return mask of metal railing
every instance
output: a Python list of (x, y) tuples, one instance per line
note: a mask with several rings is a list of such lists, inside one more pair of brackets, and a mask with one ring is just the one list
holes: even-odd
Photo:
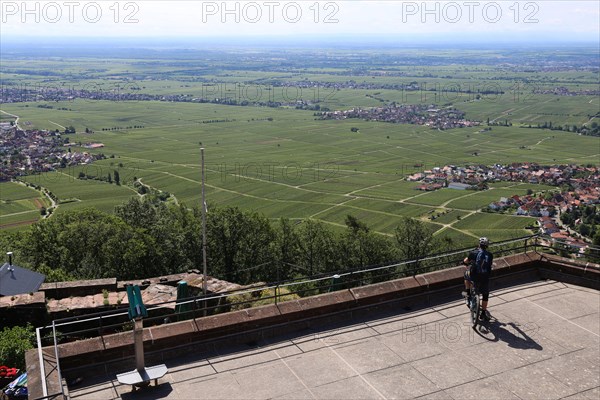
[[(178, 321), (252, 307), (257, 304), (276, 303), (290, 299), (309, 296), (341, 289), (347, 289), (453, 267), (459, 265), (467, 253), (474, 249), (470, 247), (386, 265), (381, 265), (317, 274), (305, 278), (291, 279), (254, 287), (250, 289), (225, 292), (204, 296), (198, 296), (175, 300), (147, 306), (148, 317), (144, 318), (144, 326), (154, 326), (174, 321)], [(126, 307), (120, 309), (54, 320), (51, 325), (37, 328), (38, 348), (40, 356), (40, 363), (43, 380), (45, 376), (41, 350), (43, 330), (51, 330), (59, 382), (61, 382), (59, 342), (96, 337), (132, 329)], [(558, 251), (553, 247), (546, 244), (543, 238), (538, 235), (532, 235), (495, 243), (491, 243), (489, 248), (496, 258), (512, 254), (531, 251), (538, 252), (541, 248), (546, 252), (568, 251), (567, 247)], [(44, 398), (51, 398), (56, 395), (48, 395), (44, 381)]]

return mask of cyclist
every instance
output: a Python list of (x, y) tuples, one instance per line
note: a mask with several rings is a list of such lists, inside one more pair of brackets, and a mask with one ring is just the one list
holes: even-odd
[(480, 319), (486, 321), (490, 321), (491, 315), (487, 309), (489, 296), (489, 279), (492, 269), (493, 255), (487, 249), (489, 245), (489, 240), (485, 237), (479, 238), (479, 247), (469, 253), (463, 262), (467, 268), (464, 274), (465, 284), (466, 291), (462, 293), (467, 300), (468, 305), (471, 299), (466, 297), (470, 294), (471, 285), (475, 282), (482, 296), (482, 301)]

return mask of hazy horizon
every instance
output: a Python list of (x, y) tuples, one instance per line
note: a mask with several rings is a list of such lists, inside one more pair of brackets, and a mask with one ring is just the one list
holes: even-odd
[(108, 43), (114, 48), (155, 48), (188, 49), (192, 50), (203, 49), (208, 45), (218, 46), (223, 45), (230, 47), (242, 46), (269, 47), (297, 47), (310, 46), (316, 48), (335, 46), (348, 49), (357, 48), (408, 49), (414, 48), (475, 49), (505, 49), (510, 48), (528, 50), (532, 45), (536, 48), (569, 48), (573, 46), (597, 49), (600, 40), (567, 38), (553, 39), (546, 37), (535, 37), (521, 38), (508, 35), (501, 37), (472, 37), (467, 40), (457, 35), (429, 35), (425, 34), (406, 38), (399, 38), (376, 35), (332, 35), (325, 37), (318, 35), (305, 35), (301, 37), (293, 35), (280, 35), (276, 37), (264, 35), (248, 36), (215, 36), (147, 37), (60, 37), (49, 37), (45, 36), (29, 37), (3, 35), (0, 39), (3, 53), (26, 44), (28, 49), (62, 47), (60, 48), (97, 47), (105, 47)]
[(2, 1), (0, 9), (2, 24), (2, 43), (7, 44), (23, 41), (40, 42), (62, 40), (62, 45), (74, 42), (114, 39), (139, 42), (140, 38), (150, 41), (194, 41), (293, 42), (371, 42), (409, 44), (491, 44), (504, 43), (527, 44), (587, 43), (598, 44), (600, 35), (600, 3), (582, 0), (572, 1), (553, 0), (537, 1), (483, 1), (479, 2), (431, 1), (380, 1), (348, 0), (315, 2), (301, 1), (264, 2), (260, 1), (157, 1), (141, 0), (125, 2), (100, 2)]

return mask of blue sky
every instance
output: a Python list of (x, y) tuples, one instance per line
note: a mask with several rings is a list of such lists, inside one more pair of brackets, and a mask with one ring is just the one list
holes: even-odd
[(421, 38), (436, 38), (474, 40), (498, 40), (502, 38), (520, 40), (571, 40), (597, 42), (600, 35), (600, 1), (566, 1), (554, 0), (532, 1), (419, 1), (371, 0), (321, 1), (307, 0), (223, 1), (182, 1), (148, 0), (124, 1), (111, 0), (45, 1), (14, 1), (0, 0), (2, 35), (13, 37), (41, 36), (46, 37), (159, 37), (163, 38), (182, 37), (239, 37), (264, 36), (277, 38), (292, 35), (296, 37), (304, 35), (329, 37), (358, 36), (362, 35), (396, 37), (402, 41)]

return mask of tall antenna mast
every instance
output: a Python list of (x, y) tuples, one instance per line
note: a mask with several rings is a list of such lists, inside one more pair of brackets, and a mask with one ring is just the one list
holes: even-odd
[(206, 244), (206, 214), (205, 187), (205, 172), (204, 151), (204, 147), (201, 147), (201, 158), (202, 192), (202, 243), (203, 265), (203, 294), (206, 298), (207, 292), (207, 267)]

